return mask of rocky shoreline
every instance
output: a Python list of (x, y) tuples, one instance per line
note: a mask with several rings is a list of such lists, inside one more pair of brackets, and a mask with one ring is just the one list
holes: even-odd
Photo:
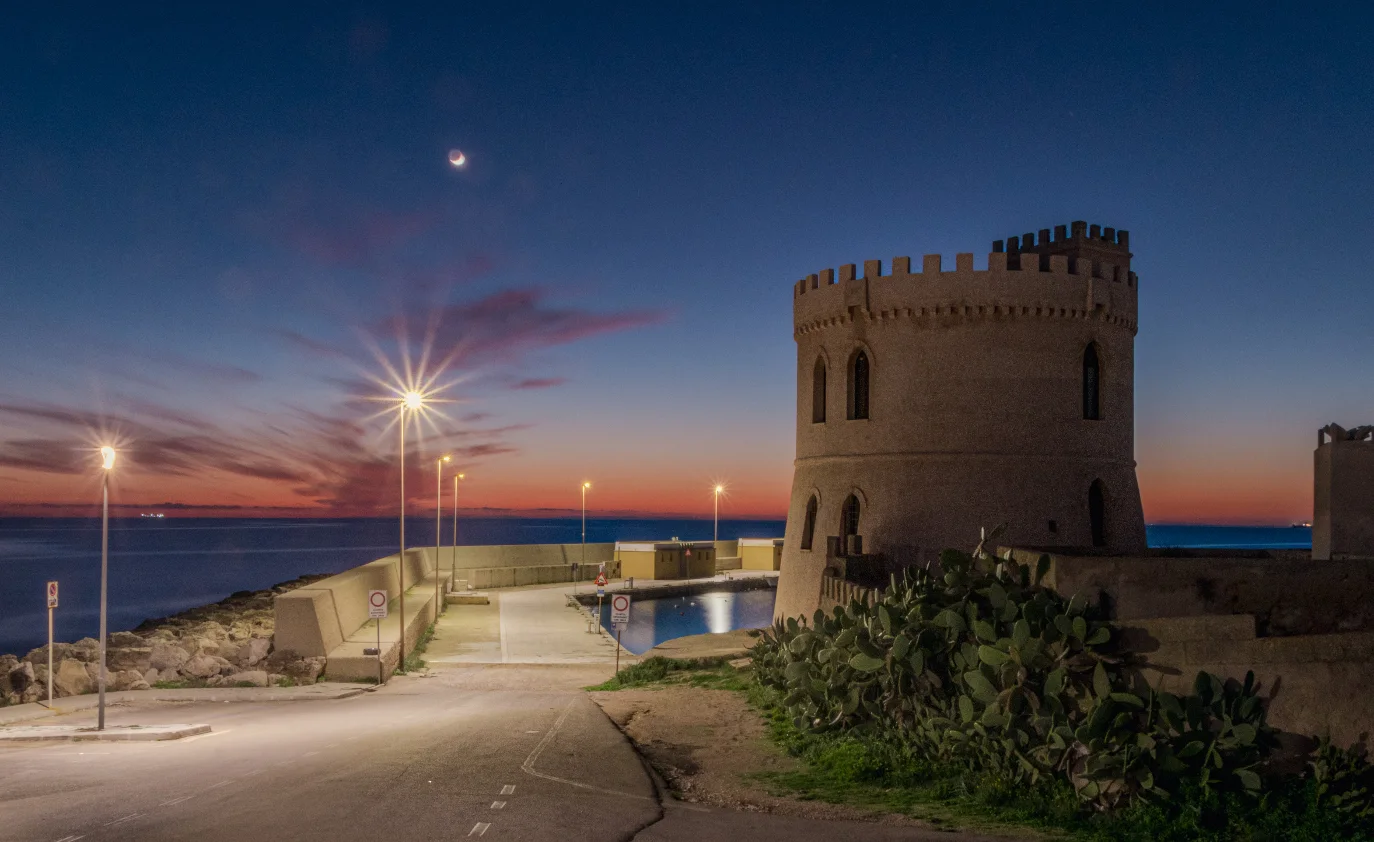
[[(324, 670), (325, 658), (302, 658), (291, 650), (277, 651), (273, 645), (275, 596), (325, 578), (327, 574), (305, 576), (258, 591), (240, 591), (213, 605), (196, 607), (169, 617), (146, 620), (133, 630), (111, 633), (107, 642), (107, 691), (142, 690), (154, 687), (288, 686), (315, 683)], [(66, 697), (98, 691), (99, 641), (91, 637), (74, 642), (53, 644), (53, 697)], [(0, 706), (33, 702), (47, 698), (48, 646), (32, 649), (25, 656), (0, 655)]]

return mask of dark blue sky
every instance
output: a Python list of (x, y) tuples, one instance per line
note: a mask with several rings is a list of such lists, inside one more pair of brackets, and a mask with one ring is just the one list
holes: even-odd
[[(474, 505), (512, 508), (575, 505), (579, 481), (594, 476), (607, 509), (708, 512), (710, 482), (728, 479), (738, 513), (781, 513), (790, 479), (794, 398), (789, 284), (821, 268), (897, 255), (974, 251), (981, 267), (992, 239), (1082, 219), (1129, 230), (1142, 292), (1137, 359), (1137, 458), (1150, 520), (1288, 520), (1308, 517), (1315, 428), (1374, 418), (1371, 269), (1374, 31), (1364, 6), (1030, 4), (870, 5), (806, 3), (768, 6), (673, 4), (393, 8), (210, 7), (132, 12), (111, 6), (9, 11), (0, 46), (0, 502), (81, 501), (90, 485), (76, 448), (88, 426), (115, 425), (132, 440), (127, 499), (212, 505), (365, 507), (380, 501), (390, 436), (348, 402), (372, 336), (393, 359), (398, 318), (417, 341), (436, 317), (435, 347), (464, 377), (442, 430), (472, 468)], [(471, 159), (459, 172), (445, 158), (455, 146)]]

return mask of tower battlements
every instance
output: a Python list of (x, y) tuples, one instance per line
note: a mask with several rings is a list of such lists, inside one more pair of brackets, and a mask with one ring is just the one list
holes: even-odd
[(794, 327), (799, 333), (865, 316), (878, 320), (932, 316), (1049, 316), (1069, 318), (1097, 318), (1135, 330), (1137, 311), (1137, 277), (1130, 269), (1129, 232), (1079, 221), (995, 242), (984, 269), (975, 269), (973, 253), (957, 253), (951, 270), (940, 254), (924, 255), (920, 267), (912, 267), (911, 257), (894, 257), (886, 274), (881, 260), (865, 260), (861, 268), (851, 263), (812, 274), (794, 284)]

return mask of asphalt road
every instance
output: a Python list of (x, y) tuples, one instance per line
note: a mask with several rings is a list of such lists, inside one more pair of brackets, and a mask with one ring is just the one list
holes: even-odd
[[(649, 773), (622, 734), (578, 688), (605, 678), (601, 667), (486, 667), (449, 670), (431, 677), (399, 679), (383, 689), (342, 700), (247, 703), (151, 703), (109, 709), (109, 723), (209, 723), (212, 734), (161, 743), (32, 744), (0, 747), (0, 840), (35, 842), (198, 840), (440, 840), (444, 839), (701, 841), (705, 839), (808, 840), (974, 839), (978, 837), (856, 823), (824, 822), (703, 808), (660, 799)], [(61, 717), (64, 725), (93, 721), (93, 712)]]

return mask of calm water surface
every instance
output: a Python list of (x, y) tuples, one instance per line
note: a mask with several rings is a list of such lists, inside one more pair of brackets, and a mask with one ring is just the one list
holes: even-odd
[[(632, 653), (641, 654), (659, 643), (684, 636), (723, 632), (738, 629), (764, 628), (771, 625), (776, 590), (768, 589), (733, 592), (709, 592), (693, 595), (637, 600), (632, 604), (629, 626), (622, 632), (621, 644)], [(614, 635), (610, 622), (610, 607), (608, 599), (602, 606), (601, 620), (604, 627)]]

